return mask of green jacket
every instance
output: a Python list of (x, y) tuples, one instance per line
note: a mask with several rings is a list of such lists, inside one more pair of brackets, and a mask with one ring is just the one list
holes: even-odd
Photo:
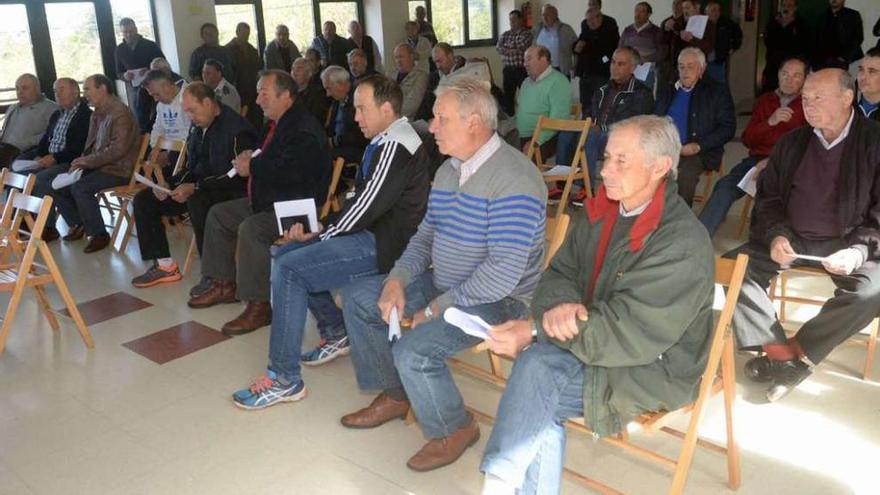
[[(678, 194), (675, 181), (668, 181), (658, 191), (647, 210), (634, 220), (618, 217), (618, 203), (608, 200), (601, 190), (598, 199), (587, 201), (587, 214), (575, 217), (566, 239), (542, 277), (534, 294), (532, 312), (537, 323), (540, 341), (549, 341), (571, 352), (585, 364), (583, 397), (585, 423), (599, 436), (615, 434), (642, 412), (677, 409), (695, 399), (700, 378), (706, 364), (713, 326), (714, 256), (710, 239), (706, 231)], [(579, 323), (579, 333), (573, 341), (561, 342), (548, 338), (541, 326), (543, 313), (562, 303), (583, 303), (589, 310), (588, 321)], [(603, 225), (617, 215), (616, 222), (601, 269), (596, 277), (592, 300), (587, 301)]]

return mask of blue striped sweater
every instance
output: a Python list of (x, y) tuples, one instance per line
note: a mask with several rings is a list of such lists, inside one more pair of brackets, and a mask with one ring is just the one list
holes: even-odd
[(507, 297), (514, 297), (528, 303), (540, 277), (544, 250), (545, 208), (547, 193), (542, 177), (535, 166), (518, 150), (502, 142), (500, 147), (463, 185), (459, 186), (460, 171), (457, 161), (449, 159), (438, 169), (428, 201), (427, 213), (388, 277), (400, 279), (405, 287), (416, 276), (432, 267), (434, 284), (442, 293), (435, 301), (441, 311), (453, 305), (465, 307), (495, 302)]

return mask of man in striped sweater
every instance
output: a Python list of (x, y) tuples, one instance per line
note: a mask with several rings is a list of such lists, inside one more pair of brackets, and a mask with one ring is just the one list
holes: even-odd
[[(294, 225), (274, 246), (271, 276), (273, 311), (269, 353), (270, 363), (266, 372), (249, 387), (232, 394), (235, 405), (245, 409), (260, 409), (282, 402), (296, 401), (305, 397), (306, 391), (301, 375), (300, 363), (317, 365), (349, 352), (349, 347), (341, 312), (335, 305), (329, 291), (344, 286), (355, 279), (387, 272), (403, 251), (425, 213), (429, 187), (428, 158), (418, 134), (400, 114), (403, 96), (398, 84), (378, 74), (362, 80), (354, 94), (355, 118), (364, 135), (371, 139), (357, 172), (355, 190), (349, 196), (341, 213), (321, 232), (305, 232), (301, 224)], [(301, 357), (302, 338), (308, 309), (316, 316), (323, 340), (317, 349)]]
[[(546, 189), (538, 170), (516, 149), (503, 142), (497, 134), (497, 105), (487, 86), (467, 76), (443, 83), (438, 89), (431, 128), (441, 153), (451, 157), (437, 170), (428, 202), (428, 212), (402, 255), (387, 277), (374, 277), (350, 284), (343, 290), (343, 312), (349, 334), (358, 384), (363, 389), (383, 390), (369, 406), (342, 418), (342, 425), (352, 428), (373, 428), (395, 418), (404, 418), (411, 404), (429, 442), (406, 463), (413, 470), (426, 471), (452, 463), (479, 438), (479, 426), (467, 410), (447, 368), (445, 359), (482, 341), (445, 322), (442, 312), (454, 306), (492, 323), (525, 317), (529, 300), (540, 275), (543, 257)], [(412, 319), (412, 328), (395, 343), (389, 342), (389, 323), (397, 316)]]

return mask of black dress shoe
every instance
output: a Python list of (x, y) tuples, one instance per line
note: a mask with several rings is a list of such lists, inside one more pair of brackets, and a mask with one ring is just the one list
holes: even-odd
[(778, 361), (773, 374), (773, 383), (767, 392), (767, 401), (774, 402), (786, 396), (792, 391), (802, 382), (811, 375), (812, 371), (808, 365), (799, 359), (785, 361)]
[(85, 248), (83, 252), (88, 254), (102, 250), (107, 247), (110, 243), (110, 236), (107, 234), (103, 234), (99, 235), (96, 235), (90, 238), (89, 242)]
[(746, 362), (744, 366), (744, 374), (749, 379), (756, 382), (769, 382), (773, 377), (774, 361), (772, 361), (766, 356), (760, 356), (751, 359)]
[(53, 227), (45, 227), (41, 236), (43, 241), (48, 242), (52, 242), (60, 238), (60, 234), (58, 230)]
[(61, 239), (64, 241), (74, 241), (79, 240), (83, 238), (85, 234), (84, 227), (81, 225), (71, 226), (67, 234)]

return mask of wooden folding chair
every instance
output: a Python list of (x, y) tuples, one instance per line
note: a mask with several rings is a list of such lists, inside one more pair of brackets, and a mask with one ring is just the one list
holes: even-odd
[(695, 194), (693, 201), (694, 204), (699, 203), (706, 203), (710, 197), (716, 178), (724, 176), (724, 164), (722, 163), (717, 171), (713, 170), (704, 170), (701, 175), (705, 180), (701, 194)]
[[(564, 185), (561, 198), (558, 203), (556, 211), (550, 218), (558, 218), (565, 210), (574, 180), (580, 178), (584, 181), (584, 185), (587, 189), (587, 197), (592, 197), (590, 186), (590, 179), (586, 154), (584, 148), (591, 123), (591, 119), (579, 120), (568, 120), (550, 119), (542, 115), (539, 119), (527, 150), (527, 157), (536, 163), (543, 176), (545, 182), (552, 183), (559, 181), (564, 181)], [(538, 139), (543, 131), (549, 131), (562, 132), (580, 132), (576, 145), (574, 158), (570, 166), (552, 166), (545, 164), (538, 143)]]
[(751, 217), (751, 213), (753, 205), (753, 197), (747, 194), (743, 202), (743, 207), (741, 211), (739, 224), (738, 225), (736, 234), (736, 238), (741, 238), (743, 234), (748, 226)]
[[(135, 195), (147, 187), (136, 181), (136, 175), (140, 174), (160, 185), (167, 185), (161, 167), (153, 165), (149, 160), (145, 159), (136, 163), (128, 184), (104, 190), (100, 194), (107, 194), (116, 201), (119, 215), (114, 222), (110, 245), (119, 252), (124, 252), (131, 237), (134, 224), (133, 213), (129, 211), (129, 207)], [(161, 136), (157, 140), (155, 148), (179, 152), (178, 158), (173, 169), (175, 174), (181, 170), (186, 160), (186, 141), (174, 140)], [(121, 242), (117, 247), (117, 240), (121, 238)]]
[(115, 226), (116, 220), (116, 214), (119, 210), (119, 204), (114, 204), (111, 200), (111, 193), (116, 190), (122, 190), (133, 185), (134, 181), (134, 174), (139, 172), (143, 164), (147, 159), (147, 151), (149, 146), (150, 134), (145, 133), (141, 135), (141, 139), (138, 150), (137, 158), (133, 172), (129, 179), (129, 184), (126, 186), (119, 186), (114, 188), (110, 188), (100, 191), (96, 195), (99, 202), (99, 207), (106, 210), (110, 217), (110, 225), (104, 225), (111, 227)]
[[(2, 189), (10, 191), (7, 199), (11, 199), (11, 194), (12, 190), (16, 190), (25, 195), (31, 195), (36, 182), (36, 174), (31, 174), (25, 175), (14, 172), (8, 168), (4, 168), (0, 173), (0, 184), (2, 184)], [(31, 215), (22, 214), (16, 217), (13, 224), (12, 229), (15, 233), (19, 242), (30, 237), (30, 232), (22, 228), (22, 222), (30, 229), (33, 225), (33, 219)], [(1, 241), (0, 247), (0, 261), (5, 260), (5, 256), (9, 253), (5, 249), (8, 241)]]
[[(827, 301), (823, 298), (811, 298), (787, 295), (787, 283), (792, 275), (816, 276), (823, 277), (830, 275), (824, 269), (811, 267), (794, 267), (785, 270), (771, 280), (768, 292), (770, 299), (780, 301), (779, 321), (783, 323), (786, 319), (786, 302), (821, 306)], [(867, 350), (866, 357), (863, 367), (862, 378), (867, 381), (871, 380), (873, 363), (876, 354), (878, 334), (880, 330), (880, 318), (874, 318), (867, 328), (869, 332), (866, 340), (862, 340), (855, 335), (847, 341), (847, 343), (866, 346)]]
[(335, 193), (338, 186), (342, 171), (345, 165), (345, 161), (343, 157), (339, 157), (334, 161), (331, 179), (326, 199), (321, 209), (319, 218), (323, 219), (332, 211), (336, 212), (340, 211), (341, 206)]
[[(12, 295), (9, 302), (0, 327), (0, 354), (5, 348), (6, 342), (25, 289), (29, 287), (33, 288), (40, 308), (53, 330), (58, 331), (60, 327), (55, 313), (49, 303), (45, 290), (46, 285), (55, 284), (71, 317), (74, 321), (83, 341), (88, 348), (94, 348), (93, 340), (47, 244), (42, 239), (42, 233), (52, 207), (52, 197), (39, 198), (23, 195), (14, 189), (4, 209), (0, 226), (0, 238), (5, 239), (14, 256), (12, 260), (0, 264), (0, 291), (11, 291)], [(16, 240), (16, 233), (13, 229), (15, 218), (24, 214), (36, 215), (36, 219), (31, 227), (31, 236), (25, 248)]]
[(582, 114), (582, 107), (581, 103), (577, 102), (579, 103), (572, 103), (570, 111), (571, 118), (576, 120), (581, 118)]

